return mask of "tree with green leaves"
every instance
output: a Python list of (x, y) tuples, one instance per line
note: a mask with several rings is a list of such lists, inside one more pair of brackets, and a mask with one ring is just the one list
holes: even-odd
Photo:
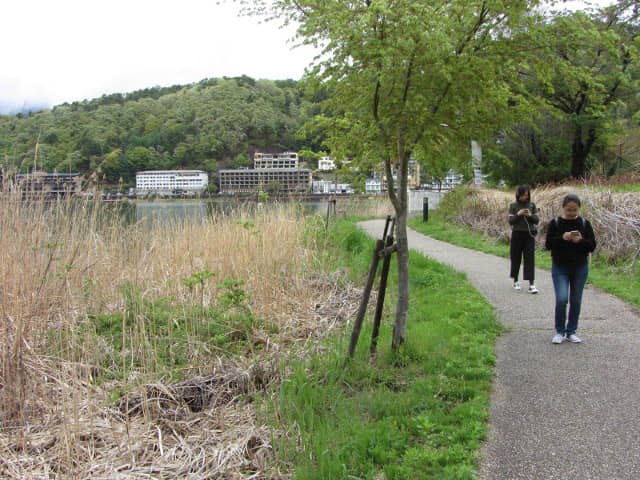
[[(351, 156), (357, 161), (374, 161), (383, 163), (388, 185), (388, 194), (395, 210), (399, 288), (392, 347), (396, 349), (404, 342), (409, 302), (409, 253), (407, 239), (407, 185), (409, 160), (438, 150), (442, 144), (459, 141), (467, 150), (472, 136), (482, 138), (527, 103), (520, 94), (508, 88), (517, 83), (516, 67), (523, 59), (516, 47), (531, 17), (531, 8), (538, 2), (517, 0), (356, 0), (349, 2), (338, 0), (254, 0), (251, 4), (253, 13), (267, 14), (298, 25), (297, 33), (303, 42), (322, 48), (322, 53), (306, 78), (319, 91), (331, 92), (324, 104), (333, 156)], [(392, 174), (392, 166), (398, 171), (397, 181)]]
[(583, 177), (587, 172), (587, 160), (593, 148), (599, 144), (604, 147), (615, 119), (611, 115), (614, 111), (612, 107), (620, 101), (623, 90), (632, 80), (633, 69), (637, 68), (640, 26), (640, 13), (637, 0), (622, 0), (610, 6), (586, 12), (578, 11), (555, 17), (546, 30), (545, 36), (551, 43), (551, 51), (545, 56), (544, 69), (538, 68), (544, 96), (550, 106), (562, 113), (569, 122), (572, 134), (571, 153), (571, 176), (578, 178)]
[(528, 91), (539, 100), (540, 107), (529, 123), (517, 125), (501, 133), (498, 147), (487, 155), (487, 165), (494, 176), (503, 178), (512, 184), (558, 181), (569, 177), (584, 178), (597, 163), (603, 163), (613, 137), (621, 127), (620, 121), (627, 102), (633, 102), (640, 88), (638, 67), (640, 40), (640, 9), (637, 0), (621, 0), (610, 6), (594, 9), (556, 12), (536, 25), (532, 46), (537, 53), (522, 70)]

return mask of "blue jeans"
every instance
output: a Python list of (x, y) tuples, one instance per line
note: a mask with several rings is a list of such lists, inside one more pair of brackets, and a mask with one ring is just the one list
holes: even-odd
[[(581, 265), (552, 265), (552, 276), (556, 299), (555, 310), (555, 328), (557, 333), (569, 335), (575, 333), (578, 325), (578, 320), (580, 313), (582, 296), (584, 288), (588, 275), (589, 267), (587, 262)], [(568, 323), (567, 321), (567, 303), (569, 303), (569, 308)]]

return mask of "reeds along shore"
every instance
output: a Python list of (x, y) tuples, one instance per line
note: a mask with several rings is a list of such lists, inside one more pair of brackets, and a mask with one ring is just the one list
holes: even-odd
[[(124, 311), (122, 285), (134, 285), (142, 297), (151, 300), (172, 298), (176, 303), (194, 304), (193, 291), (182, 283), (199, 272), (208, 271), (216, 275), (203, 288), (205, 301), (215, 285), (226, 279), (243, 280), (244, 290), (250, 294), (252, 313), (262, 318), (276, 318), (290, 309), (288, 302), (311, 296), (304, 274), (313, 263), (313, 251), (301, 247), (299, 240), (304, 224), (290, 208), (270, 209), (268, 215), (249, 216), (248, 211), (239, 211), (237, 216), (212, 218), (201, 222), (174, 222), (148, 231), (136, 225), (124, 226), (113, 210), (98, 203), (78, 205), (73, 200), (64, 200), (52, 206), (41, 202), (13, 202), (3, 197), (0, 219), (0, 267), (2, 310), (3, 392), (5, 413), (17, 412), (18, 404), (8, 408), (7, 403), (24, 403), (26, 393), (23, 388), (36, 373), (18, 368), (25, 356), (38, 357), (49, 354), (51, 332), (73, 335), (73, 328), (87, 313), (116, 313)], [(73, 352), (73, 360), (89, 366), (96, 353), (90, 349), (85, 352)], [(7, 395), (7, 389), (15, 390), (12, 395)], [(64, 352), (54, 352), (64, 357)]]
[[(125, 224), (112, 206), (66, 198), (53, 204), (41, 201), (22, 202), (7, 188), (0, 195), (0, 478), (136, 478), (153, 473), (154, 478), (180, 478), (184, 473), (207, 478), (245, 478), (239, 471), (261, 472), (272, 454), (270, 446), (272, 432), (256, 423), (254, 407), (235, 400), (279, 377), (278, 359), (313, 346), (310, 338), (324, 336), (348, 317), (359, 296), (322, 273), (315, 236), (308, 229), (323, 229), (323, 219), (307, 222), (296, 205), (270, 205), (253, 212), (241, 209), (230, 216), (213, 217), (199, 221), (176, 221), (152, 227)], [(98, 324), (90, 319), (103, 317), (122, 324), (119, 333), (97, 334)], [(224, 337), (217, 343), (212, 336), (201, 342), (199, 322)], [(237, 337), (242, 340), (242, 347), (227, 348)]]

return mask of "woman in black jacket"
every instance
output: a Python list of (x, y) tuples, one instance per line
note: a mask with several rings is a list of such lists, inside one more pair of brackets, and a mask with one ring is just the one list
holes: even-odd
[(523, 279), (529, 281), (529, 285), (528, 292), (534, 294), (538, 293), (534, 280), (535, 263), (534, 265), (535, 238), (539, 221), (538, 210), (535, 204), (531, 201), (530, 194), (530, 187), (527, 185), (521, 185), (516, 192), (516, 202), (509, 204), (508, 220), (512, 228), (512, 233), (510, 245), (510, 252), (511, 264), (510, 275), (513, 280), (513, 288), (518, 291), (522, 289), (518, 280), (521, 260), (524, 260), (523, 275)]
[[(575, 333), (577, 329), (583, 291), (588, 275), (589, 267), (588, 256), (596, 248), (596, 242), (591, 223), (578, 215), (581, 203), (577, 195), (569, 194), (562, 200), (563, 215), (552, 220), (548, 225), (545, 243), (545, 247), (551, 251), (552, 261), (552, 276), (556, 299), (555, 310), (555, 327), (556, 333), (551, 343), (559, 344), (566, 340), (573, 343), (581, 343), (580, 339)], [(567, 303), (569, 303), (569, 311), (567, 323)]]

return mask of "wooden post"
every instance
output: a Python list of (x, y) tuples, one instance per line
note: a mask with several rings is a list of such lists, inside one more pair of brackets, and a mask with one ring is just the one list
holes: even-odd
[(337, 233), (338, 231), (338, 225), (337, 206), (337, 201), (334, 197), (334, 199), (332, 199), (333, 206), (334, 222), (334, 229)]
[(376, 245), (374, 249), (373, 256), (369, 271), (367, 280), (358, 312), (354, 321), (354, 325), (348, 352), (348, 357), (345, 361), (345, 366), (350, 359), (352, 359), (355, 351), (367, 307), (377, 268), (380, 256), (379, 253), (384, 247), (384, 240), (377, 240)]
[(330, 230), (330, 226), (331, 216), (330, 218), (331, 210), (331, 200), (329, 200), (327, 204), (326, 226), (326, 230), (328, 231)]
[(335, 229), (337, 233), (338, 228), (337, 216), (336, 203), (336, 198), (329, 200), (327, 206), (326, 226), (326, 230), (329, 231), (331, 224), (331, 215), (333, 210), (334, 229)]
[(392, 252), (394, 251), (389, 248), (393, 245), (394, 240), (393, 233), (395, 225), (395, 217), (391, 223), (390, 235), (387, 238), (387, 227), (391, 218), (392, 217), (387, 217), (387, 222), (384, 233), (385, 247), (384, 258), (382, 268), (375, 314), (374, 319), (370, 349), (370, 355), (374, 354), (376, 350), (382, 314), (386, 292), (387, 282)]

